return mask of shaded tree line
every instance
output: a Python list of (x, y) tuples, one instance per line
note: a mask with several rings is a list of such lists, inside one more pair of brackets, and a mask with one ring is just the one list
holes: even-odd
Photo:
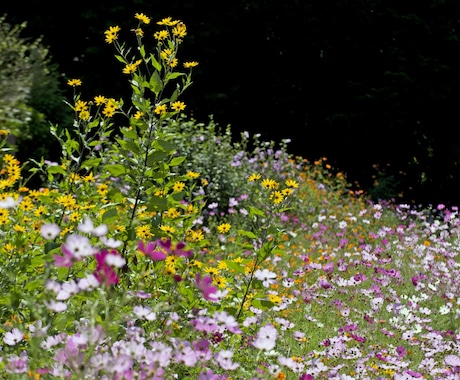
[(459, 122), (458, 109), (460, 72), (460, 2), (454, 0), (420, 1), (313, 0), (197, 1), (171, 1), (163, 3), (139, 0), (128, 3), (119, 0), (79, 1), (70, 11), (43, 0), (30, 0), (2, 5), (11, 23), (28, 22), (27, 30), (31, 37), (42, 36), (64, 78), (81, 77), (88, 96), (101, 93), (112, 97), (129, 96), (129, 89), (121, 77), (121, 66), (112, 56), (114, 51), (103, 41), (103, 31), (111, 24), (130, 30), (134, 12), (143, 12), (156, 20), (169, 16), (183, 20), (190, 30), (182, 51), (184, 59), (198, 60), (200, 64), (195, 71), (194, 84), (185, 95), (189, 114), (201, 121), (206, 121), (211, 113), (216, 122), (224, 126), (230, 124), (235, 132), (247, 130), (269, 139), (291, 138), (291, 152), (312, 160), (324, 156), (336, 167), (346, 172), (350, 181), (370, 190), (375, 197), (393, 196), (404, 202), (429, 203), (442, 202), (460, 204), (460, 142), (455, 137)]

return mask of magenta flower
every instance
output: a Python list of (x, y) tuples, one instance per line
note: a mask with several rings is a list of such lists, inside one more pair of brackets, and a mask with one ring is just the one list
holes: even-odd
[(205, 276), (202, 278), (200, 273), (199, 272), (196, 276), (196, 285), (198, 289), (202, 292), (203, 296), (206, 300), (214, 302), (216, 300), (214, 296), (214, 295), (217, 291), (216, 287), (212, 285), (212, 278), (209, 276)]
[(190, 250), (184, 250), (185, 246), (185, 243), (181, 242), (179, 242), (174, 245), (172, 244), (171, 240), (164, 240), (158, 239), (156, 243), (158, 245), (171, 255), (176, 256), (181, 256), (187, 258), (189, 258), (193, 256), (193, 252)]
[(110, 253), (106, 250), (102, 250), (94, 255), (97, 262), (96, 271), (95, 269), (94, 275), (99, 283), (103, 284), (107, 286), (113, 285), (117, 284), (119, 279), (113, 267), (108, 264), (107, 258), (111, 255), (118, 256), (117, 252), (113, 249)]
[(151, 258), (152, 260), (157, 261), (161, 261), (165, 260), (167, 256), (166, 253), (160, 250), (155, 250), (157, 246), (156, 242), (149, 242), (145, 245), (142, 241), (138, 241), (138, 249), (143, 253)]

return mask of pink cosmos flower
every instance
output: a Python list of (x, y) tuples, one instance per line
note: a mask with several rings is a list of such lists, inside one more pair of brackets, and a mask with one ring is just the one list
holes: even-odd
[(215, 299), (214, 295), (217, 291), (216, 287), (212, 285), (212, 278), (209, 276), (205, 276), (202, 278), (200, 273), (199, 272), (196, 276), (196, 284), (198, 289), (202, 292), (203, 296), (206, 300), (214, 302), (217, 299)]

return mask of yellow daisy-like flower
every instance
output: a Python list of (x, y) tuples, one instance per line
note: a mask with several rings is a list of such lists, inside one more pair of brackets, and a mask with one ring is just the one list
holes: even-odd
[(176, 229), (173, 227), (171, 226), (161, 225), (160, 224), (159, 229), (162, 231), (166, 233), (170, 233), (170, 234), (174, 233)]
[(173, 186), (173, 191), (179, 192), (183, 191), (185, 187), (185, 183), (178, 181), (180, 182), (175, 182)]
[(99, 184), (97, 187), (97, 193), (102, 196), (105, 196), (107, 194), (108, 190), (108, 185), (106, 184)]
[(211, 267), (205, 267), (204, 271), (205, 273), (210, 275), (212, 277), (217, 276), (219, 274), (219, 270), (217, 268)]
[(106, 103), (107, 99), (103, 96), (100, 95), (96, 96), (95, 95), (94, 99), (96, 106), (99, 106)]
[(90, 118), (90, 112), (87, 110), (82, 110), (79, 114), (78, 116), (80, 120), (86, 121), (87, 120)]
[(280, 191), (273, 191), (275, 192), (271, 193), (270, 198), (274, 204), (278, 204), (282, 202), (285, 199)]
[(293, 194), (294, 190), (293, 188), (286, 188), (284, 189), (283, 189), (281, 193), (282, 193), (283, 196), (289, 196)]
[(180, 212), (178, 212), (176, 208), (169, 208), (167, 212), (166, 213), (165, 217), (173, 219), (179, 217), (181, 215)]
[(279, 295), (275, 294), (268, 294), (268, 300), (276, 305), (280, 305), (282, 301), (282, 299)]
[(165, 261), (165, 265), (168, 267), (176, 267), (176, 266), (178, 262), (179, 258), (178, 256), (170, 255), (166, 257)]
[(251, 174), (248, 178), (248, 181), (253, 182), (254, 182), (260, 179), (261, 177), (262, 176), (258, 173), (253, 173), (255, 174)]
[(166, 30), (162, 30), (154, 33), (153, 37), (159, 41), (161, 41), (167, 38), (168, 38), (169, 34), (170, 33)]
[(89, 173), (89, 174), (83, 177), (83, 180), (88, 183), (91, 182), (95, 182), (95, 179), (92, 172)]
[(144, 114), (143, 112), (139, 111), (137, 111), (133, 117), (135, 118), (133, 119), (139, 120)]
[(175, 111), (179, 111), (184, 110), (186, 106), (183, 102), (179, 101), (176, 101), (171, 104), (171, 108)]
[(9, 130), (1, 129), (0, 130), (0, 136), (3, 137), (7, 136), (11, 133), (10, 132)]
[(127, 64), (123, 69), (123, 73), (126, 74), (131, 74), (135, 72), (137, 68), (142, 62), (142, 60), (137, 60), (137, 61), (131, 64)]
[(183, 68), (192, 68), (197, 66), (198, 64), (199, 63), (195, 61), (192, 61), (188, 62), (184, 62), (183, 66), (185, 67)]
[(219, 261), (217, 268), (220, 270), (227, 270), (228, 268), (228, 266), (226, 262), (224, 261)]
[(25, 196), (19, 205), (20, 208), (25, 211), (32, 211), (35, 207), (33, 202), (31, 198), (27, 196), (26, 198)]
[(194, 242), (198, 242), (204, 239), (204, 235), (202, 231), (203, 230), (196, 230), (198, 231), (190, 230), (189, 233), (190, 239)]
[(178, 59), (176, 58), (172, 58), (172, 59), (168, 61), (168, 65), (173, 68), (177, 66), (178, 64)]
[(196, 172), (190, 171), (189, 170), (186, 174), (186, 176), (192, 179), (195, 179), (199, 177), (200, 175), (201, 174)]
[(150, 230), (150, 226), (146, 225), (142, 225), (144, 226), (138, 226), (136, 229), (136, 236), (141, 239), (147, 239), (153, 236), (153, 235)]
[(161, 115), (165, 113), (166, 113), (167, 109), (167, 108), (166, 104), (161, 104), (163, 105), (158, 105), (155, 109), (154, 111), (156, 115), (157, 114)]
[(69, 216), (69, 220), (72, 222), (76, 222), (80, 221), (81, 217), (80, 213), (78, 212), (74, 212)]
[(180, 22), (172, 29), (172, 31), (173, 35), (177, 38), (181, 38), (181, 39), (185, 37), (187, 33), (186, 30), (186, 25)]
[(230, 230), (231, 226), (229, 223), (223, 223), (218, 226), (217, 227), (218, 232), (222, 234), (225, 233), (226, 233)]
[(286, 186), (294, 188), (298, 188), (299, 185), (298, 182), (295, 181), (291, 179), (287, 179), (285, 182)]
[(118, 26), (110, 26), (109, 29), (104, 32), (104, 33), (106, 37), (105, 41), (110, 44), (117, 40), (118, 36), (118, 32), (120, 31), (120, 27)]
[(82, 85), (82, 81), (79, 79), (69, 79), (67, 83), (68, 85), (73, 87), (80, 86)]
[(151, 20), (149, 17), (142, 13), (136, 13), (135, 16), (135, 18), (139, 20), (143, 23), (145, 24), (149, 24)]
[(68, 195), (62, 195), (57, 198), (56, 202), (66, 208), (71, 208), (75, 206), (76, 205), (76, 201), (74, 197), (72, 195), (66, 194)]
[(47, 213), (47, 209), (42, 205), (41, 205), (39, 206), (38, 206), (34, 212), (34, 214), (36, 217), (40, 217)]
[(158, 25), (174, 26), (175, 25), (181, 21), (177, 20), (172, 20), (171, 16), (166, 18), (161, 19), (163, 20), (157, 22)]
[(76, 103), (75, 106), (75, 111), (78, 112), (82, 111), (87, 109), (87, 102), (79, 99)]
[(225, 277), (216, 275), (218, 276), (213, 276), (212, 279), (213, 284), (220, 288), (225, 288), (227, 285), (227, 280)]
[(275, 180), (266, 178), (267, 179), (262, 180), (262, 185), (264, 188), (271, 189), (278, 189), (279, 185)]

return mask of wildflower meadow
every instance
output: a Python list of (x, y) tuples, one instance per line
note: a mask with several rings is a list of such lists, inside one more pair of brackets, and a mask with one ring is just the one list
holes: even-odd
[[(51, 132), (62, 148), (59, 163), (46, 158), (19, 163), (7, 138), (9, 131), (0, 129), (0, 272), (0, 379), (193, 379), (206, 380), (241, 379), (460, 379), (460, 216), (457, 207), (420, 208), (388, 201), (372, 202), (361, 192), (350, 191), (344, 174), (333, 169), (323, 157), (314, 162), (289, 154), (289, 141), (268, 142), (244, 132), (237, 139), (229, 128), (222, 128), (211, 119), (207, 125), (187, 117), (187, 106), (180, 97), (192, 83), (192, 72), (200, 57), (182, 57), (180, 48), (187, 36), (187, 25), (170, 17), (157, 21), (142, 13), (135, 14), (131, 31), (112, 25), (100, 38), (112, 47), (120, 68), (120, 77), (132, 91), (131, 99), (115, 99), (104, 93), (88, 98), (81, 96), (82, 80), (68, 79), (74, 97), (67, 101), (75, 116), (73, 125), (52, 125)], [(40, 178), (41, 187), (27, 186), (31, 178)]]

